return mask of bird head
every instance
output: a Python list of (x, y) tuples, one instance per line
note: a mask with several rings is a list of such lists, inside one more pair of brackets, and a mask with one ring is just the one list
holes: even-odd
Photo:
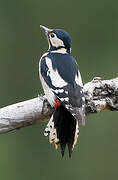
[(71, 38), (68, 33), (61, 29), (48, 29), (47, 27), (40, 25), (40, 29), (41, 27), (44, 31), (47, 37), (49, 45), (49, 51), (57, 50), (63, 48), (65, 48), (68, 53), (69, 53), (71, 52), (72, 42)]

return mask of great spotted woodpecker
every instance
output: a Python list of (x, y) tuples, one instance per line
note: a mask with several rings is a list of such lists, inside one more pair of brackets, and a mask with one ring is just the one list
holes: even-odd
[(54, 113), (46, 127), (44, 134), (45, 136), (49, 135), (49, 139), (50, 143), (54, 142), (56, 149), (59, 143), (60, 145), (62, 156), (64, 155), (66, 144), (68, 147), (70, 157), (75, 144), (76, 144), (79, 133), (79, 129), (78, 122), (85, 126), (85, 99), (83, 95), (83, 86), (80, 73), (78, 69), (78, 66), (76, 61), (71, 54), (72, 41), (68, 33), (63, 30), (59, 29), (49, 29), (41, 25), (40, 27), (44, 30), (47, 37), (49, 48), (47, 52), (41, 57), (39, 64), (39, 72), (40, 78), (44, 92), (50, 104), (54, 109)]

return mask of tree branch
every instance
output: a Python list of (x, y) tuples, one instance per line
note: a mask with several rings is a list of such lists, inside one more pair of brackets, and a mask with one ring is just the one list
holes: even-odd
[[(38, 97), (33, 99), (18, 103), (4, 107), (0, 109), (0, 134), (7, 132), (27, 126), (35, 124), (38, 124), (49, 119), (53, 112), (53, 110), (46, 99), (46, 97), (42, 95)], [(96, 113), (101, 111), (102, 110), (106, 109), (114, 111), (114, 110), (118, 111), (118, 78), (117, 78), (110, 80), (103, 80), (102, 81), (100, 77), (95, 77), (92, 81), (85, 84), (84, 87), (84, 93), (86, 101), (86, 116), (90, 113)]]
[(118, 111), (118, 78), (113, 79), (109, 80), (101, 80), (101, 78), (100, 77), (96, 77), (90, 82), (89, 82), (84, 85), (84, 93), (86, 101), (86, 114), (92, 113), (96, 113), (101, 111), (102, 110), (106, 109), (114, 111)]

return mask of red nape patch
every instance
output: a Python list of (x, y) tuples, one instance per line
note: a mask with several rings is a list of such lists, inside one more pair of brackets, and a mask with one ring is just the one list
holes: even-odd
[(55, 111), (56, 109), (56, 108), (60, 106), (61, 104), (61, 103), (57, 98), (54, 106)]

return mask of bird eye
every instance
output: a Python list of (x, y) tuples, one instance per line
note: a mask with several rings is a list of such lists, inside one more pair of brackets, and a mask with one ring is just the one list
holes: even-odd
[(55, 35), (52, 33), (51, 36), (53, 39)]

